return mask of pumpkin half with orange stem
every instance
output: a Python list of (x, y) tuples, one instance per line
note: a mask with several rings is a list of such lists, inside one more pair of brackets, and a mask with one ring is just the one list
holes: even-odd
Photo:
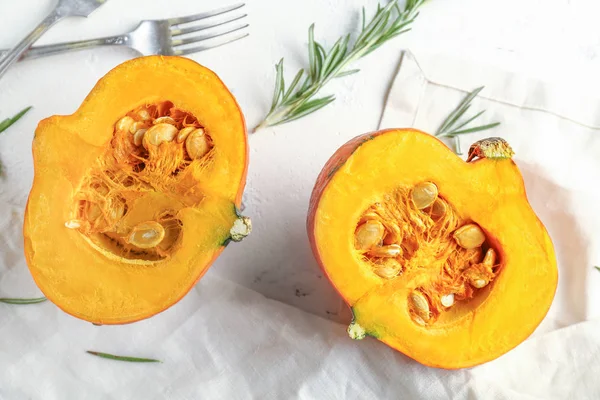
[(96, 324), (118, 324), (132, 322), (149, 317), (171, 306), (184, 296), (203, 274), (229, 241), (239, 241), (250, 232), (250, 221), (238, 212), (246, 177), (248, 149), (244, 118), (233, 96), (213, 72), (188, 59), (175, 57), (143, 57), (126, 62), (111, 71), (97, 83), (78, 110), (70, 116), (53, 116), (40, 122), (33, 141), (34, 177), (24, 221), (25, 255), (34, 279), (46, 297), (68, 313)]
[(329, 278), (351, 308), (354, 318), (347, 331), (354, 340), (373, 336), (425, 365), (452, 369), (473, 366), (496, 358), (519, 344), (531, 334), (545, 316), (552, 302), (557, 284), (557, 267), (552, 243), (546, 231), (527, 201), (522, 177), (511, 157), (513, 153), (506, 142), (496, 137), (478, 142), (471, 147), (468, 159), (465, 163), (436, 138), (411, 128), (377, 132), (355, 138), (340, 148), (327, 163), (319, 176), (310, 201), (308, 232), (314, 254)]

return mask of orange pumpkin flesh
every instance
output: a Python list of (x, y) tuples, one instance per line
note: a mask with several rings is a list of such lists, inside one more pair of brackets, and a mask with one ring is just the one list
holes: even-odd
[(33, 149), (35, 175), (26, 210), (24, 226), (25, 254), (32, 275), (45, 296), (69, 314), (97, 324), (117, 324), (133, 322), (153, 315), (173, 305), (189, 291), (231, 239), (239, 240), (250, 231), (249, 220), (238, 215), (247, 169), (247, 139), (243, 116), (233, 96), (213, 72), (188, 59), (173, 57), (144, 57), (129, 61), (115, 68), (99, 81), (76, 112), (68, 116), (54, 116), (40, 122), (35, 134)]
[(347, 332), (357, 340), (369, 334), (425, 365), (451, 369), (473, 366), (496, 358), (519, 344), (531, 334), (547, 313), (557, 287), (557, 269), (553, 246), (545, 229), (528, 204), (522, 178), (516, 165), (510, 158), (512, 151), (497, 140), (485, 141), (472, 148), (473, 154), (482, 158), (474, 162), (464, 162), (433, 136), (411, 129), (382, 131), (357, 137), (340, 148), (327, 163), (319, 176), (311, 198), (307, 225), (313, 253), (331, 281), (352, 309), (354, 319)]

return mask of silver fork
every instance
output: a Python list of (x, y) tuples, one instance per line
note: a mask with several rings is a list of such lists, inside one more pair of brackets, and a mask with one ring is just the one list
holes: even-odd
[(106, 0), (58, 0), (57, 4), (47, 17), (31, 32), (19, 43), (12, 49), (1, 55), (0, 62), (0, 79), (11, 65), (21, 57), (23, 53), (27, 51), (34, 42), (53, 25), (65, 17), (76, 16), (86, 17), (100, 6), (106, 2)]
[[(142, 55), (185, 55), (220, 46), (246, 37), (249, 34), (242, 31), (250, 25), (237, 23), (233, 25), (226, 24), (246, 18), (247, 14), (237, 14), (222, 20), (187, 26), (181, 26), (233, 11), (243, 7), (246, 3), (241, 3), (189, 16), (159, 20), (144, 20), (132, 31), (127, 34), (96, 39), (87, 40), (32, 47), (24, 55), (22, 59), (34, 58), (61, 53), (74, 50), (78, 50), (101, 46), (112, 45), (129, 47)], [(214, 32), (181, 38), (180, 36), (213, 28), (221, 27), (225, 28)], [(199, 43), (209, 39), (218, 38), (223, 36), (225, 37), (216, 43), (202, 44), (192, 47), (184, 47), (187, 45)]]

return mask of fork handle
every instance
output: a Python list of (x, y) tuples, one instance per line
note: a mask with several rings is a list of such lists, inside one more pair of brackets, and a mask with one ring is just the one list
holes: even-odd
[[(121, 35), (119, 36), (115, 36), (86, 40), (68, 42), (32, 47), (23, 54), (19, 61), (26, 59), (31, 59), (58, 54), (73, 51), (87, 49), (100, 46), (122, 45), (127, 46), (130, 38), (126, 35)], [(0, 58), (4, 52), (0, 50)]]
[(34, 42), (54, 24), (64, 17), (64, 14), (57, 6), (43, 21), (20, 42), (13, 48), (6, 53), (0, 60), (0, 78), (3, 76), (10, 66), (20, 58)]

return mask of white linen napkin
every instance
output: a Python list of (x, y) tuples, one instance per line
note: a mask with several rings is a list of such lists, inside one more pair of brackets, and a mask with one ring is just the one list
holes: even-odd
[[(487, 109), (482, 122), (501, 121), (502, 125), (493, 131), (462, 138), (465, 151), (473, 140), (491, 134), (506, 137), (516, 152), (515, 158), (524, 175), (529, 199), (554, 240), (559, 262), (559, 288), (549, 315), (533, 336), (508, 354), (481, 366), (455, 372), (424, 367), (371, 338), (356, 343), (347, 337), (345, 327), (273, 300), (209, 273), (178, 305), (152, 318), (130, 325), (97, 327), (64, 314), (51, 303), (28, 306), (0, 305), (0, 400), (41, 399), (48, 400), (117, 399), (505, 399), (600, 399), (600, 338), (599, 301), (600, 274), (591, 267), (600, 260), (599, 212), (600, 144), (600, 99), (586, 98), (530, 78), (437, 55), (419, 55), (418, 60), (406, 52), (403, 57), (382, 117), (381, 128), (411, 126), (432, 132), (467, 91), (484, 84), (486, 88), (473, 104), (474, 110)], [(17, 185), (0, 190), (0, 294), (37, 295), (23, 258), (21, 229), (27, 185)], [(162, 364), (133, 364), (96, 358), (85, 353), (85, 349), (161, 359)]]

